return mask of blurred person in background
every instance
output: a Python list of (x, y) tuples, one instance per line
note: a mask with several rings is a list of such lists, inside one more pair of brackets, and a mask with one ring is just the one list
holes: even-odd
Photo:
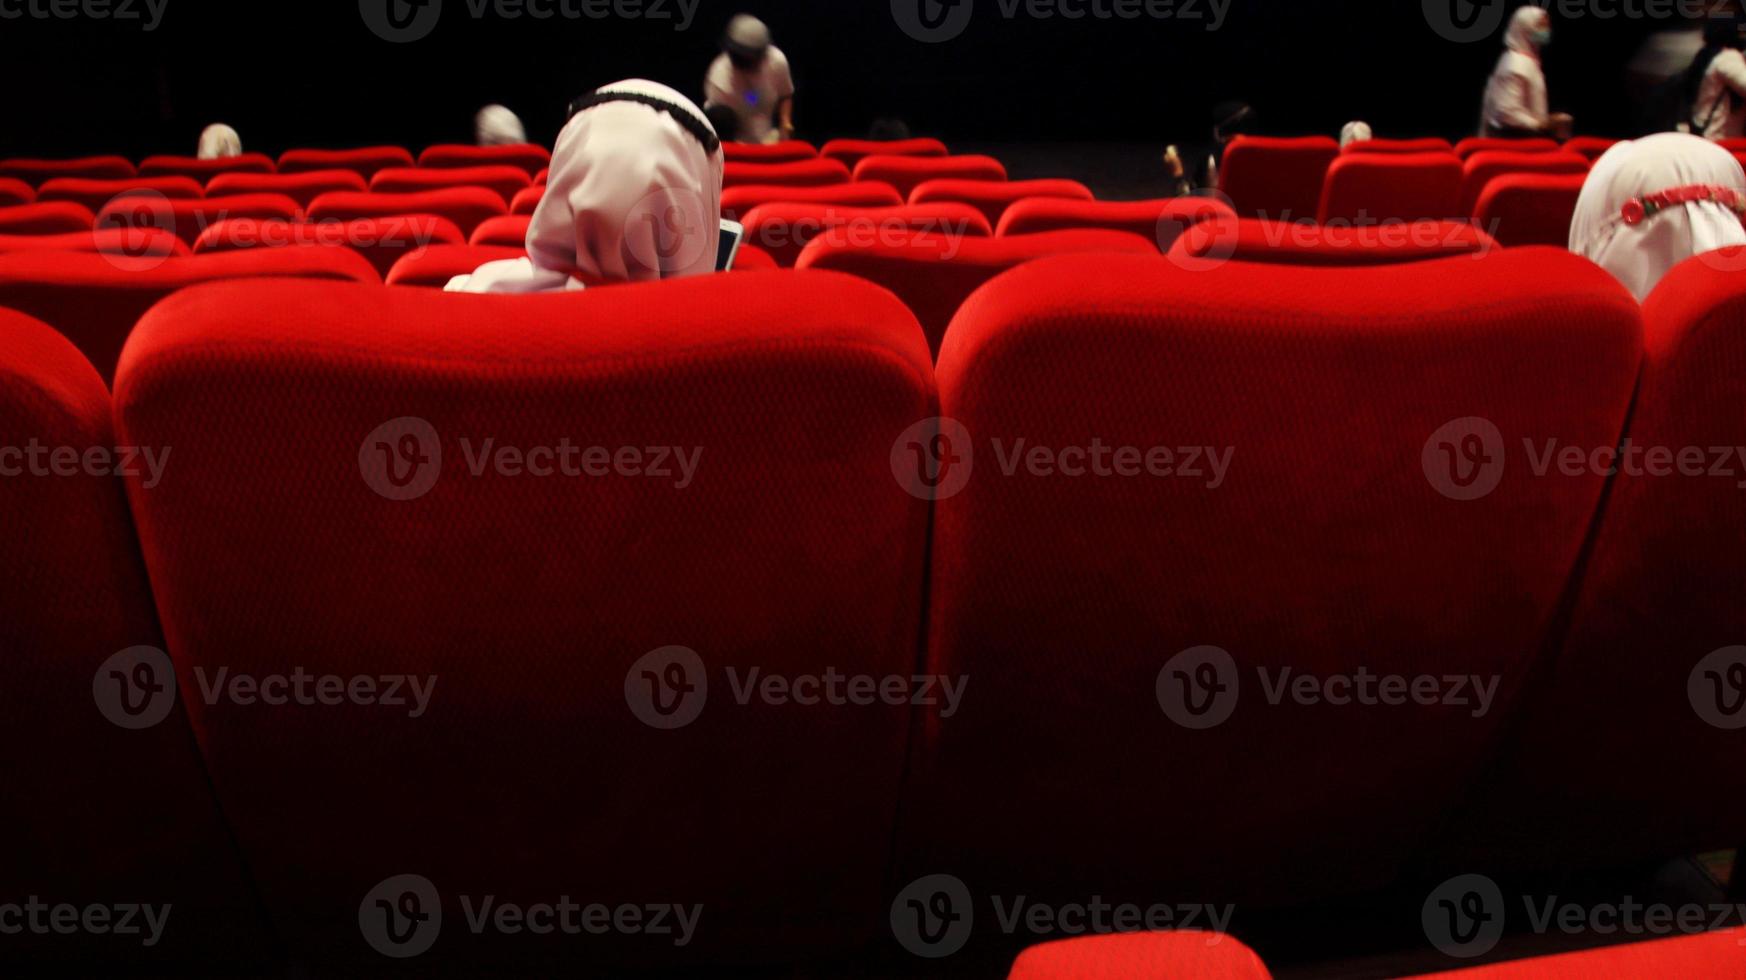
[(768, 144), (790, 139), (794, 131), (793, 113), (795, 88), (788, 60), (782, 50), (773, 44), (770, 29), (756, 17), (741, 13), (730, 21), (722, 43), (722, 52), (710, 67), (705, 80), (705, 108), (719, 105), (732, 108), (741, 119), (737, 143)]
[(478, 112), (475, 119), (476, 144), (483, 147), (527, 143), (524, 125), (515, 113), (506, 107), (494, 104), (485, 107)]
[(1550, 137), (1568, 140), (1573, 130), (1571, 116), (1550, 113), (1547, 83), (1541, 60), (1542, 52), (1552, 41), (1552, 27), (1549, 12), (1529, 4), (1518, 9), (1512, 17), (1505, 36), (1505, 50), (1488, 82), (1484, 96), (1480, 134), (1489, 137), (1516, 138)]
[(230, 126), (222, 123), (217, 123), (207, 126), (199, 138), (197, 150), (197, 159), (206, 160), (222, 159), (240, 156), (243, 151), (240, 137), (236, 130)]

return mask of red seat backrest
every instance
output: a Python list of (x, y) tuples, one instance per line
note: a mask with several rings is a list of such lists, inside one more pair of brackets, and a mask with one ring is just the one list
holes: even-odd
[(154, 228), (166, 231), (191, 244), (211, 225), (229, 218), (249, 218), (291, 220), (297, 217), (301, 210), (296, 201), (282, 194), (248, 194), (178, 200), (149, 197), (129, 197), (113, 201), (96, 216), (96, 228)]
[(791, 163), (727, 162), (724, 171), (724, 188), (754, 185), (800, 187), (812, 187), (842, 184), (850, 181), (850, 171), (839, 162), (823, 159), (812, 159)]
[(187, 244), (168, 230), (148, 226), (139, 228), (108, 228), (57, 234), (27, 235), (0, 234), (0, 254), (28, 251), (67, 251), (90, 252), (136, 259), (154, 259), (170, 257), (184, 257), (192, 254)]
[[(1596, 160), (1620, 141), (1614, 139), (1590, 137), (1576, 137), (1563, 144), (1562, 150), (1566, 153), (1572, 153), (1586, 157), (1592, 162)], [(1729, 141), (1723, 140), (1724, 145)]]
[(1504, 174), (1529, 174), (1586, 175), (1591, 165), (1588, 158), (1577, 154), (1559, 152), (1543, 153), (1481, 152), (1468, 157), (1464, 164), (1461, 211), (1462, 215), (1474, 215), (1484, 190), (1491, 181)]
[(1438, 137), (1407, 139), (1375, 139), (1356, 141), (1342, 148), (1342, 153), (1452, 153), (1454, 146), (1445, 139)]
[(227, 174), (217, 176), (207, 183), (206, 193), (211, 196), (269, 193), (282, 194), (294, 200), (305, 209), (318, 197), (326, 193), (347, 191), (362, 192), (368, 190), (368, 182), (354, 171), (339, 169), (273, 175)]
[(417, 166), (429, 169), (466, 169), (489, 166), (511, 166), (521, 170), (531, 177), (550, 166), (551, 154), (545, 147), (534, 144), (506, 144), (491, 146), (454, 145), (439, 145), (428, 147), (418, 157)]
[(1264, 221), (1244, 218), (1199, 223), (1178, 239), (1168, 255), (1186, 268), (1201, 269), (1229, 260), (1290, 265), (1327, 266), (1361, 266), (1399, 264), (1465, 255), (1482, 256), (1499, 247), (1495, 239), (1469, 222), (1430, 221), (1360, 227)]
[(946, 201), (966, 203), (976, 207), (986, 215), (991, 226), (997, 226), (1008, 207), (1019, 201), (1034, 198), (1050, 198), (1089, 201), (1095, 198), (1089, 188), (1077, 181), (1057, 179), (1044, 179), (1006, 182), (1002, 181), (945, 179), (925, 182), (914, 189), (909, 198), (911, 205)]
[(33, 185), (39, 185), (54, 178), (71, 177), (91, 179), (121, 179), (136, 176), (137, 170), (131, 161), (119, 156), (97, 156), (66, 160), (54, 160), (27, 158), (15, 158), (0, 160), (0, 177), (9, 177), (22, 180)]
[(789, 140), (771, 144), (724, 143), (723, 148), (726, 160), (732, 162), (791, 163), (813, 159), (819, 156), (818, 150), (807, 141)]
[(370, 191), (377, 193), (416, 193), (453, 187), (483, 187), (497, 193), (507, 204), (515, 195), (531, 186), (531, 179), (524, 169), (511, 166), (483, 166), (478, 167), (443, 169), (416, 169), (394, 168), (378, 171), (370, 181)]
[(1241, 136), (1231, 142), (1225, 150), (1220, 177), (1220, 189), (1240, 216), (1267, 218), (1273, 220), (1309, 221), (1315, 217), (1325, 178), (1330, 166), (1340, 154), (1339, 143), (1328, 137), (1280, 138)]
[(939, 140), (930, 138), (883, 141), (879, 140), (840, 139), (827, 142), (820, 151), (820, 156), (840, 161), (852, 170), (866, 157), (875, 156), (943, 157), (949, 155), (947, 145)]
[(197, 199), (204, 195), (203, 187), (197, 182), (187, 177), (141, 178), (110, 180), (97, 180), (81, 178), (55, 178), (44, 183), (38, 190), (38, 202), (65, 201), (80, 204), (98, 213), (116, 199), (123, 197), (145, 196), (157, 199)]
[(531, 215), (508, 215), (492, 218), (482, 223), (468, 239), (468, 243), (475, 246), (499, 246), (520, 248), (524, 246), (531, 220)]
[(1557, 152), (1561, 147), (1556, 141), (1546, 138), (1527, 138), (1523, 139), (1490, 137), (1471, 137), (1462, 140), (1456, 144), (1455, 151), (1456, 155), (1464, 160), (1479, 152), (1515, 152), (1519, 153), (1540, 152)]
[(94, 227), (95, 213), (83, 205), (65, 201), (13, 206), (0, 209), (0, 234), (30, 235), (67, 233), (90, 230)]
[(1008, 175), (1005, 168), (996, 158), (980, 155), (938, 157), (918, 156), (872, 156), (863, 158), (854, 168), (854, 180), (859, 181), (876, 181), (890, 184), (906, 199), (918, 186), (929, 181), (943, 179), (1005, 181)]
[(278, 172), (274, 159), (261, 153), (247, 153), (236, 156), (212, 159), (202, 159), (184, 156), (159, 155), (146, 158), (139, 165), (139, 175), (146, 177), (175, 176), (187, 177), (204, 183), (221, 174), (238, 173), (270, 174)]
[(1467, 217), (1461, 208), (1462, 162), (1450, 154), (1355, 154), (1342, 156), (1329, 167), (1318, 216), (1320, 224), (1335, 222), (1350, 225), (1372, 225), (1386, 222), (1459, 219)]
[(409, 214), (346, 220), (302, 221), (238, 218), (219, 222), (206, 229), (195, 243), (195, 255), (204, 255), (258, 249), (319, 246), (353, 251), (365, 258), (376, 270), (379, 277), (387, 274), (403, 256), (416, 255), (431, 246), (465, 244), (466, 238), (453, 221), (431, 214)]
[(1015, 961), (1006, 980), (1164, 980), (1168, 978), (1211, 977), (1220, 980), (1271, 980), (1271, 975), (1257, 954), (1234, 937), (1225, 934), (1186, 930), (1095, 935), (1051, 941), (1026, 949)]
[(532, 215), (537, 209), (545, 194), (545, 185), (537, 185), (525, 188), (517, 192), (511, 201), (510, 214), (521, 215)]
[(1184, 230), (1202, 221), (1235, 218), (1235, 213), (1230, 206), (1214, 198), (1186, 197), (1129, 202), (1082, 201), (1064, 199), (1034, 199), (1015, 202), (1005, 213), (998, 227), (997, 236), (1004, 237), (1074, 229), (1104, 229), (1125, 231), (1152, 239), (1166, 252)]
[(367, 180), (380, 170), (399, 167), (414, 167), (416, 162), (409, 151), (400, 147), (379, 146), (342, 150), (296, 149), (282, 154), (278, 161), (279, 171), (285, 174), (293, 174), (340, 169), (356, 172)]
[(434, 245), (428, 248), (406, 255), (398, 260), (385, 279), (386, 285), (442, 289), (456, 277), (473, 273), (481, 266), (490, 262), (525, 257), (526, 251), (519, 245), (513, 247), (460, 245)]
[(855, 181), (848, 183), (811, 187), (791, 187), (767, 185), (752, 185), (728, 188), (723, 191), (721, 208), (723, 217), (738, 220), (758, 206), (774, 203), (808, 203), (866, 207), (886, 207), (903, 205), (904, 197), (891, 185), (879, 182)]
[(364, 193), (338, 192), (321, 195), (309, 206), (307, 216), (311, 221), (348, 220), (412, 214), (438, 215), (455, 223), (464, 235), (469, 235), (488, 218), (509, 214), (503, 198), (495, 192), (480, 187), (452, 187), (415, 193)]
[(16, 178), (6, 177), (0, 179), (0, 208), (34, 203), (36, 199), (36, 191), (30, 184)]
[(819, 236), (829, 234), (839, 241), (868, 244), (895, 239), (906, 240), (915, 232), (954, 236), (988, 237), (993, 232), (985, 217), (973, 207), (955, 202), (878, 208), (845, 207), (819, 204), (774, 204), (760, 206), (745, 216), (746, 242), (766, 251), (780, 267), (793, 267), (806, 247)]
[(1494, 178), (1488, 183), (1475, 208), (1474, 221), (1504, 246), (1540, 245), (1567, 247), (1577, 202), (1587, 178), (1586, 174), (1555, 174), (1509, 173)]

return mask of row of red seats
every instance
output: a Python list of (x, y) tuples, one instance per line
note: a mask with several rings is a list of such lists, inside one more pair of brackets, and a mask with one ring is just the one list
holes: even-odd
[[(1726, 779), (1737, 741), (1690, 698), (1693, 667), (1746, 628), (1737, 480), (1535, 470), (1533, 447), (1740, 446), (1746, 300), (1738, 250), (1688, 262), (1642, 307), (1595, 265), (1557, 249), (1520, 249), (1387, 269), (1310, 269), (1230, 263), (1195, 273), (1155, 255), (1077, 254), (1028, 263), (981, 288), (958, 313), (935, 366), (915, 317), (884, 289), (824, 271), (729, 275), (543, 297), (471, 297), (307, 281), (228, 282), (182, 291), (145, 314), (120, 360), (112, 408), (99, 376), (45, 327), (8, 315), (3, 431), (48, 445), (174, 447), (160, 479), (1, 481), (9, 688), (34, 691), (0, 722), (34, 751), (8, 774), (11, 792), (64, 805), (9, 808), (8, 894), (44, 880), (71, 894), (145, 894), (176, 901), (177, 941), (254, 937), (203, 910), (261, 908), (284, 944), (321, 965), (374, 960), (358, 935), (359, 901), (390, 875), (420, 873), (456, 897), (697, 902), (708, 910), (690, 945), (619, 933), (589, 942), (444, 928), (438, 950), (458, 968), (583, 955), (714, 963), (847, 952), (885, 932), (890, 884), (944, 871), (1039, 902), (1189, 898), (1263, 907), (1380, 888), (1409, 873), (1615, 866), (1737, 844), (1746, 793)], [(1179, 654), (1212, 645), (1245, 667), (1337, 678), (1369, 669), (1479, 679), (1495, 700), (1376, 710), (1268, 698), (1248, 681), (1221, 725), (1189, 727), (1159, 702), (1159, 673)], [(204, 697), (196, 678), (293, 672), (436, 676), (441, 686), (421, 717), (358, 702), (299, 711)], [(538, 479), (474, 466), (484, 441), (521, 450), (565, 441), (705, 449), (690, 479)], [(127, 733), (90, 710), (93, 668), (117, 650), (162, 642), (184, 693), (164, 725)], [(928, 700), (833, 707), (740, 697), (748, 670), (793, 679), (826, 669), (855, 676), (938, 679)], [(1095, 446), (1212, 447), (1194, 478), (1106, 479), (1007, 463), (1009, 455)], [(1505, 436), (1480, 445), (1489, 494), (1463, 496), (1458, 472), (1438, 470), (1437, 433), (1478, 416)], [(637, 692), (700, 712), (679, 728), (639, 721)], [(109, 833), (114, 799), (128, 799), (132, 833)]]

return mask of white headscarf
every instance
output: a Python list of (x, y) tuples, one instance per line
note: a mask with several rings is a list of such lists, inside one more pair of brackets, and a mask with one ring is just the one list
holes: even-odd
[(1373, 129), (1368, 123), (1361, 121), (1353, 121), (1346, 124), (1343, 128), (1340, 135), (1340, 146), (1344, 148), (1355, 142), (1369, 141), (1373, 139)]
[(489, 146), (527, 143), (525, 128), (517, 115), (505, 106), (493, 104), (478, 111), (475, 121), (477, 146)]
[(1746, 243), (1746, 228), (1733, 209), (1709, 200), (1671, 206), (1631, 226), (1622, 217), (1628, 201), (1689, 186), (1722, 186), (1746, 194), (1746, 172), (1731, 153), (1700, 137), (1676, 133), (1665, 133), (1615, 145), (1596, 162), (1581, 191), (1571, 229), (1570, 250), (1594, 261), (1616, 277), (1642, 302), (1669, 271), (1690, 257), (1730, 245)]
[[(532, 218), (526, 241), (529, 258), (490, 263), (449, 283), (448, 291), (512, 293), (552, 292), (585, 288), (585, 281), (634, 282), (707, 274), (716, 270), (724, 157), (719, 145), (713, 153), (665, 110), (629, 101), (604, 103), (576, 114), (558, 138), (546, 192)], [(681, 93), (652, 81), (632, 80), (605, 86), (598, 94), (642, 95), (668, 102), (714, 133), (703, 113)]]
[(208, 126), (201, 134), (198, 145), (198, 159), (205, 160), (221, 159), (239, 156), (243, 152), (240, 136), (234, 128), (225, 124), (217, 123)]
[(1549, 24), (1550, 16), (1546, 9), (1529, 4), (1516, 10), (1510, 21), (1505, 37), (1505, 45), (1508, 50), (1535, 58), (1539, 58), (1540, 48), (1533, 35), (1545, 24)]

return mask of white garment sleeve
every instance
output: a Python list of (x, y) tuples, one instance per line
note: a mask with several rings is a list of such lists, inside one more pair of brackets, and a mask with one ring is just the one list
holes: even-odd
[(1737, 96), (1746, 98), (1746, 56), (1731, 50), (1723, 52), (1716, 57), (1714, 64), (1716, 72), (1730, 90)]
[(796, 91), (792, 76), (789, 62), (784, 53), (779, 49), (773, 48), (770, 53), (771, 57), (771, 83), (779, 100), (794, 97)]
[(1491, 114), (1492, 122), (1497, 125), (1516, 129), (1538, 131), (1547, 128), (1548, 119), (1535, 113), (1532, 82), (1526, 76), (1518, 72), (1509, 72), (1500, 78)]

